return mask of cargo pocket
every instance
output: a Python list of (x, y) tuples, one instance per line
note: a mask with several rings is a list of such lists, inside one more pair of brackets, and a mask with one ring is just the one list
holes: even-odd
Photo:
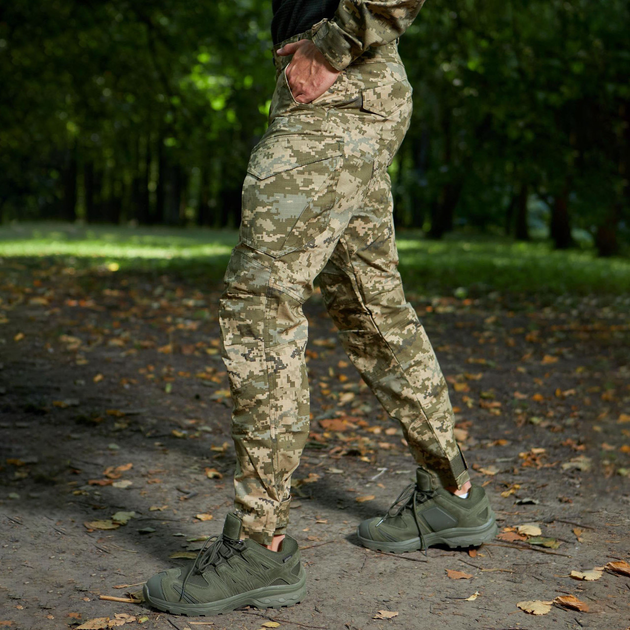
[(410, 84), (407, 80), (402, 80), (370, 88), (366, 88), (361, 91), (362, 101), (362, 110), (376, 114), (384, 118), (390, 118), (399, 110), (405, 106), (410, 104), (413, 90)]
[(327, 228), (330, 209), (334, 206), (340, 165), (342, 158), (342, 143), (336, 138), (295, 135), (283, 135), (263, 139), (254, 149), (251, 155), (243, 188), (240, 238), (244, 243), (257, 250), (275, 257), (306, 246)]

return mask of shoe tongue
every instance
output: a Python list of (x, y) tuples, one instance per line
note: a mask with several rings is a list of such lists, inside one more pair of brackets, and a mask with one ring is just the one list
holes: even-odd
[(416, 474), (416, 485), (418, 490), (422, 492), (430, 492), (433, 488), (433, 482), (431, 474), (427, 471), (421, 468), (418, 468)]
[(226, 517), (224, 524), (223, 531), (223, 537), (233, 540), (238, 541), (240, 538), (242, 524), (241, 519), (237, 516), (231, 513), (229, 513)]

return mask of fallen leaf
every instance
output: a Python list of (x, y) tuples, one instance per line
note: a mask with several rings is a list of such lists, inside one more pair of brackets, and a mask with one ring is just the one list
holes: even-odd
[(537, 524), (533, 523), (527, 523), (517, 527), (518, 533), (528, 536), (541, 536), (542, 532), (541, 528)]
[(589, 606), (574, 596), (572, 595), (567, 595), (565, 596), (560, 596), (556, 597), (553, 601), (556, 605), (578, 611), (583, 612), (589, 612)]
[(341, 432), (356, 428), (358, 426), (344, 419), (338, 418), (333, 418), (331, 419), (323, 419), (319, 421), (320, 426), (326, 431)]
[(122, 480), (120, 481), (114, 482), (111, 487), (120, 488), (126, 488), (134, 484), (131, 480)]
[(461, 571), (447, 569), (446, 571), (449, 578), (455, 580), (465, 579), (469, 579), (473, 577), (472, 575)]
[(605, 564), (605, 569), (609, 570), (609, 571), (630, 577), (630, 564), (625, 561), (612, 561)]
[(103, 630), (107, 629), (110, 618), (108, 617), (101, 618), (96, 618), (89, 620), (83, 624), (77, 627), (75, 630)]
[(556, 549), (562, 544), (561, 541), (552, 538), (544, 537), (533, 537), (528, 539), (528, 541), (531, 545), (542, 546), (547, 548)]
[(496, 466), (493, 465), (486, 467), (479, 467), (477, 470), (483, 474), (490, 476), (493, 476), (497, 474), (500, 470), (501, 469)]
[(108, 486), (113, 484), (113, 481), (109, 479), (102, 479), (100, 480), (88, 480), (88, 485)]
[(391, 619), (398, 616), (398, 612), (391, 611), (381, 610), (377, 612), (377, 613), (373, 618), (373, 619), (377, 619), (384, 620)]
[(375, 499), (375, 495), (366, 495), (362, 496), (356, 497), (356, 502), (361, 503), (370, 501), (374, 499)]
[(619, 423), (630, 423), (630, 414), (621, 413), (617, 421)]
[(563, 470), (577, 469), (581, 471), (586, 471), (590, 470), (592, 465), (591, 458), (584, 455), (580, 455), (580, 456), (573, 458), (568, 462), (563, 463), (561, 466)]
[(221, 479), (223, 478), (223, 474), (214, 468), (205, 468), (205, 473), (207, 477), (207, 478), (212, 479), (216, 478), (217, 479)]
[(578, 580), (589, 581), (595, 581), (601, 578), (603, 574), (603, 571), (595, 570), (583, 572), (577, 571), (574, 570), (570, 572), (570, 577)]
[(102, 381), (104, 378), (105, 377), (101, 374), (96, 374), (98, 375), (94, 376), (93, 381), (94, 383), (98, 383)]
[(111, 518), (112, 521), (121, 525), (126, 525), (131, 519), (136, 517), (136, 512), (125, 512), (121, 511), (114, 514)]
[(547, 364), (552, 364), (558, 362), (559, 358), (549, 355), (545, 355), (542, 360), (541, 363), (546, 365)]
[(110, 519), (106, 520), (99, 520), (88, 522), (84, 522), (85, 527), (90, 530), (112, 530), (120, 528), (120, 524), (114, 522)]
[(509, 542), (525, 541), (528, 538), (524, 535), (520, 534), (516, 532), (503, 532), (497, 535), (497, 539), (502, 541)]
[(539, 500), (531, 497), (524, 497), (516, 500), (515, 504), (520, 505), (534, 504), (535, 505), (539, 504)]
[(535, 600), (533, 601), (524, 601), (517, 603), (517, 607), (525, 612), (529, 614), (536, 615), (544, 615), (550, 612), (553, 601), (547, 601)]
[(209, 521), (213, 519), (213, 514), (201, 513), (194, 517), (200, 521)]
[(276, 628), (280, 627), (280, 623), (273, 621), (269, 621), (262, 624), (262, 627), (267, 628)]

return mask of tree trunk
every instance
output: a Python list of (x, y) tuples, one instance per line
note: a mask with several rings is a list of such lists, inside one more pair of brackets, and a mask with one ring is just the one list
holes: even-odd
[(461, 177), (457, 177), (455, 181), (453, 180), (454, 174), (453, 153), (452, 148), (453, 141), (452, 136), (452, 120), (450, 114), (444, 119), (443, 132), (445, 149), (444, 164), (448, 169), (450, 180), (444, 184), (441, 192), (439, 202), (432, 208), (431, 227), (428, 236), (434, 239), (441, 239), (446, 232), (452, 231), (454, 223), (454, 211), (460, 197), (463, 185), (463, 181)]
[(206, 226), (210, 225), (210, 196), (209, 173), (208, 165), (204, 164), (201, 168), (199, 198), (197, 216), (197, 224), (200, 226)]
[(64, 220), (72, 222), (76, 221), (77, 190), (78, 172), (78, 150), (76, 140), (73, 146), (68, 153), (67, 167), (64, 170), (64, 186), (62, 211), (61, 215)]
[(158, 175), (156, 187), (156, 202), (155, 213), (152, 219), (152, 223), (163, 224), (164, 220), (166, 200), (167, 170), (168, 166), (165, 151), (163, 134), (159, 134), (157, 150), (158, 170)]
[(460, 180), (454, 182), (450, 182), (443, 187), (440, 201), (432, 207), (431, 227), (428, 236), (434, 239), (441, 239), (445, 233), (453, 230), (454, 222), (454, 212), (460, 198), (463, 187), (463, 182)]
[(530, 239), (528, 221), (528, 210), (527, 206), (528, 198), (528, 184), (522, 184), (516, 200), (515, 234), (515, 239), (523, 241), (529, 241)]
[(561, 193), (555, 196), (552, 206), (552, 212), (550, 226), (550, 235), (556, 249), (567, 249), (574, 246), (574, 243), (571, 232), (568, 201), (569, 192), (568, 191), (568, 186), (565, 186)]
[(598, 227), (595, 238), (595, 244), (598, 251), (598, 255), (602, 257), (609, 257), (617, 254), (619, 250), (619, 246), (617, 238), (618, 225), (619, 221), (619, 210), (616, 206), (613, 210), (607, 213), (603, 223)]

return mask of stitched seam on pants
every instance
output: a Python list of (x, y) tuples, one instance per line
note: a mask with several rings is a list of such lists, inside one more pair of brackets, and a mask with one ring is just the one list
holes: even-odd
[[(348, 263), (354, 277), (357, 289), (357, 295), (360, 299), (363, 306), (367, 311), (376, 330), (391, 354), (399, 368), (405, 380), (414, 392), (416, 401), (426, 422), (434, 436), (436, 441), (440, 446), (449, 464), (451, 459), (447, 457), (446, 450), (435, 429), (430, 421), (428, 416), (416, 393), (416, 389), (409, 380), (406, 373), (401, 364), (396, 354), (381, 331), (375, 319), (373, 314), (366, 301), (361, 288), (361, 284), (353, 263), (351, 257), (348, 255)], [(342, 237), (346, 250), (349, 254), (349, 248), (345, 239)]]
[[(269, 425), (270, 429), (271, 457), (273, 484), (276, 496), (278, 495), (277, 479), (278, 463), (278, 440), (277, 421), (272, 410), (272, 391), (270, 385), (268, 357), (267, 359), (268, 350), (271, 345), (268, 340), (270, 325), (270, 320), (269, 305), (270, 301), (272, 271), (269, 276), (265, 298), (265, 302), (263, 340), (263, 353), (264, 359), (265, 379), (267, 390)], [(267, 514), (267, 527), (270, 529), (269, 525), (270, 513)], [(273, 528), (275, 531), (275, 522)]]

